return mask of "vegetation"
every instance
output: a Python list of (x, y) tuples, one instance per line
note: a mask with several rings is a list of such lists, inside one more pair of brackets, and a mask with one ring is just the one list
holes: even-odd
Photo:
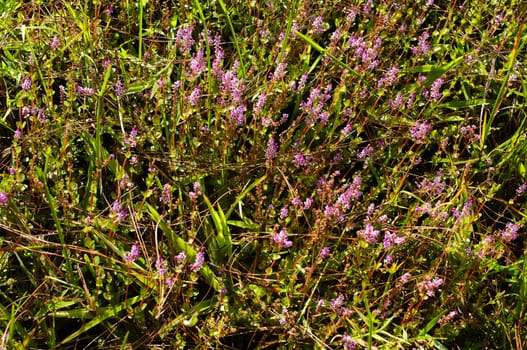
[(0, 170), (0, 349), (363, 349), (438, 349), (527, 348), (527, 270), (526, 251), (527, 127), (526, 14), (521, 0), (281, 1), (28, 1), (6, 0), (1, 5)]

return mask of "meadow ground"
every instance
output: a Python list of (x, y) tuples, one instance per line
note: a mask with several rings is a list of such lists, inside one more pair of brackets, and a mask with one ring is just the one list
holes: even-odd
[(0, 4), (0, 174), (0, 349), (483, 349), (526, 348), (527, 263), (526, 254), (527, 138), (526, 8), (522, 0), (279, 1), (146, 1), (5, 1)]

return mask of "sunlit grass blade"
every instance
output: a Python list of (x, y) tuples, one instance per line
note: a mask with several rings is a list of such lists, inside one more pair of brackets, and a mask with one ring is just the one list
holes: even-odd
[(308, 36), (296, 31), (295, 34), (320, 53), (326, 55), (334, 61), (340, 66), (361, 80), (366, 86), (371, 87), (371, 84), (366, 80), (364, 78), (363, 74), (353, 69), (332, 54), (326, 49), (321, 46)]
[[(150, 205), (151, 204), (146, 203), (145, 206), (149, 215), (154, 221), (169, 238), (172, 243), (178, 250), (185, 253), (189, 259), (193, 259), (197, 256), (197, 251), (174, 232), (163, 220), (155, 208)], [(199, 272), (210, 285), (218, 292), (221, 288), (221, 284), (210, 268), (205, 263), (203, 267)]]
[(486, 114), (482, 124), (482, 128), (480, 138), (480, 145), (483, 150), (486, 140), (490, 132), (494, 119), (496, 116), (503, 100), (512, 71), (517, 61), (518, 53), (522, 51), (527, 42), (527, 38), (522, 36), (525, 25), (523, 22), (519, 27), (515, 37), (514, 45), (510, 53), (509, 53), (505, 75), (502, 80), (500, 88), (494, 101), (492, 109), (487, 119)]
[(246, 77), (245, 52), (243, 50), (237, 37), (237, 32), (236, 32), (232, 23), (230, 14), (224, 1), (222, 0), (217, 0), (226, 18), (231, 34), (232, 39), (236, 48), (237, 53), (240, 64), (241, 74), (243, 78), (247, 78)]
[[(97, 326), (103, 322), (110, 318), (117, 318), (121, 312), (130, 306), (137, 304), (142, 298), (142, 296), (138, 296), (130, 298), (125, 302), (114, 306), (102, 308), (97, 309), (93, 319), (86, 323), (79, 329), (69, 335), (61, 341), (58, 345), (61, 346), (69, 343), (77, 338), (81, 335), (86, 332), (92, 328)], [(79, 310), (73, 310), (58, 312), (54, 312), (52, 315), (55, 317), (76, 318), (75, 314), (79, 313), (83, 313), (85, 312), (84, 308)]]

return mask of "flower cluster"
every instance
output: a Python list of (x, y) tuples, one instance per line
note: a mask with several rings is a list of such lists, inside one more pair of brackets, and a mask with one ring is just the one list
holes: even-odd
[(199, 182), (194, 182), (193, 187), (193, 191), (191, 191), (189, 192), (189, 196), (190, 198), (195, 200), (196, 199), (202, 194), (201, 191), (201, 186)]
[(437, 289), (444, 284), (444, 280), (442, 278), (436, 277), (434, 277), (431, 281), (430, 276), (426, 276), (424, 280), (416, 284), (416, 287), (419, 292), (422, 293), (426, 294), (426, 296), (431, 297), (435, 296), (435, 290)]
[(199, 251), (196, 256), (194, 263), (190, 265), (190, 270), (193, 272), (197, 272), (202, 269), (204, 264), (205, 258), (205, 254), (203, 251)]
[(273, 240), (282, 247), (285, 248), (289, 248), (294, 244), (289, 239), (285, 228), (283, 228), (278, 232), (274, 232), (273, 235)]
[(365, 228), (358, 231), (359, 236), (363, 238), (367, 243), (373, 244), (377, 242), (377, 236), (378, 238), (380, 232), (379, 230), (375, 230), (373, 226), (370, 222), (366, 222), (365, 224)]
[(8, 193), (4, 192), (0, 192), (0, 206), (5, 206), (7, 204), (9, 197)]
[(513, 241), (518, 238), (519, 235), (518, 232), (521, 227), (521, 225), (517, 223), (508, 222), (506, 225), (505, 229), (501, 230), (500, 234), (503, 239), (508, 242)]
[(126, 262), (131, 263), (137, 260), (140, 256), (139, 244), (138, 243), (134, 243), (131, 248), (130, 252), (125, 253), (124, 258)]

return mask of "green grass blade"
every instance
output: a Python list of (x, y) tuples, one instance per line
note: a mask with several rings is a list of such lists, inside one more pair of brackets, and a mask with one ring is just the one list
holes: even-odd
[(245, 56), (240, 46), (239, 42), (237, 38), (237, 34), (235, 30), (230, 17), (229, 12), (223, 0), (218, 0), (218, 1), (223, 12), (226, 17), (229, 28), (231, 32), (232, 37), (238, 56), (239, 59), (242, 76), (245, 80), (246, 76), (246, 67), (244, 62), (245, 60)]
[(359, 72), (353, 69), (348, 65), (343, 62), (324, 48), (317, 43), (311, 38), (297, 31), (296, 30), (295, 34), (320, 53), (326, 55), (334, 61), (340, 66), (345, 69), (358, 78), (366, 85), (370, 88), (373, 86), (369, 82), (365, 80), (363, 75)]
[[(171, 241), (179, 251), (185, 252), (185, 253), (189, 259), (193, 259), (197, 256), (197, 251), (180, 237), (176, 236), (175, 232), (163, 221), (160, 215), (155, 208), (154, 208), (149, 204), (145, 202), (145, 206), (150, 216), (159, 226), (164, 233), (168, 236)], [(203, 267), (199, 272), (203, 277), (216, 291), (220, 291), (221, 287), (221, 284), (210, 268), (205, 263)]]
[(494, 101), (493, 107), (488, 117), (484, 119), (481, 132), (480, 139), (480, 145), (483, 150), (484, 145), (485, 147), (485, 142), (490, 132), (491, 127), (500, 107), (503, 100), (509, 79), (513, 69), (517, 61), (518, 52), (521, 52), (527, 41), (525, 38), (522, 41), (522, 35), (525, 24), (526, 23), (522, 23), (519, 28), (515, 38), (515, 42), (512, 50), (509, 55), (506, 74), (503, 78), (502, 83), (499, 90), (495, 100)]
[[(100, 324), (106, 320), (110, 318), (117, 318), (120, 312), (126, 309), (127, 307), (132, 306), (142, 300), (143, 296), (139, 295), (128, 299), (124, 302), (118, 305), (110, 307), (101, 308), (96, 311), (96, 316), (90, 321), (86, 323), (79, 329), (68, 336), (64, 339), (58, 344), (59, 346), (64, 345), (74, 340), (84, 333)], [(77, 311), (81, 313), (85, 312), (85, 309), (81, 309), (77, 310), (69, 310), (70, 314), (74, 315)], [(63, 313), (67, 318), (67, 311)]]

